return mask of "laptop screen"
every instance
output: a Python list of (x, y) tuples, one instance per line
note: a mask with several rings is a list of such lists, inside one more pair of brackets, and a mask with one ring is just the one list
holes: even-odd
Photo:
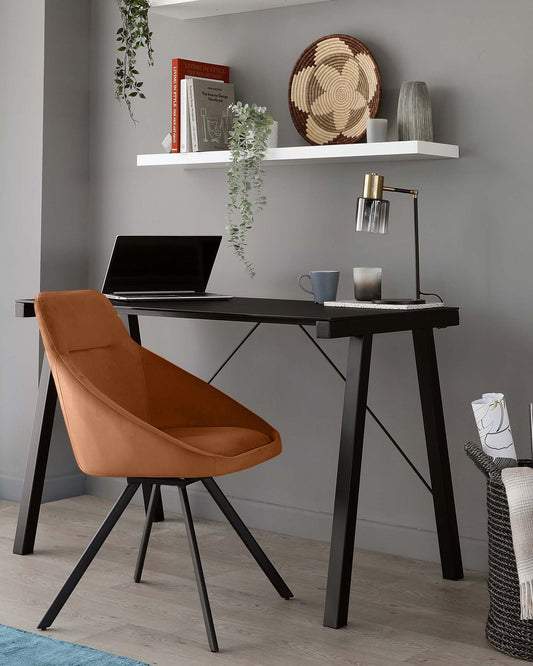
[(221, 242), (221, 236), (117, 236), (102, 290), (106, 294), (136, 292), (174, 292), (187, 291), (204, 292)]

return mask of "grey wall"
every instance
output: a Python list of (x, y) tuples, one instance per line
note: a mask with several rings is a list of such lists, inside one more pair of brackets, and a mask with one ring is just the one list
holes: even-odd
[[(533, 96), (526, 82), (533, 9), (528, 1), (513, 1), (513, 12), (494, 1), (427, 3), (421, 0), (375, 2), (338, 0), (330, 3), (183, 22), (152, 16), (156, 65), (150, 72), (141, 66), (147, 101), (135, 107), (140, 122), (135, 128), (113, 97), (114, 32), (117, 24), (116, 8), (105, 0), (93, 2), (93, 61), (91, 135), (92, 229), (91, 284), (99, 287), (116, 233), (220, 233), (224, 231), (225, 177), (223, 170), (183, 171), (172, 167), (136, 168), (136, 153), (161, 152), (160, 141), (169, 129), (170, 61), (174, 56), (229, 64), (239, 99), (267, 105), (280, 124), (280, 145), (303, 144), (287, 113), (287, 86), (293, 64), (306, 45), (323, 35), (339, 32), (354, 35), (368, 45), (380, 65), (383, 81), (382, 115), (393, 120), (399, 87), (403, 80), (425, 80), (433, 96), (436, 140), (461, 144), (462, 159), (444, 162), (276, 167), (267, 168), (266, 185), (269, 202), (250, 238), (249, 251), (257, 266), (257, 278), (251, 282), (225, 243), (216, 262), (211, 287), (240, 295), (300, 298), (294, 276), (313, 268), (341, 269), (340, 296), (350, 297), (350, 269), (356, 265), (383, 265), (387, 294), (408, 294), (412, 287), (411, 201), (400, 196), (392, 202), (392, 229), (387, 238), (353, 234), (354, 203), (366, 171), (378, 169), (390, 184), (420, 188), (423, 289), (442, 293), (448, 303), (462, 306), (462, 327), (436, 332), (460, 527), (466, 564), (481, 568), (485, 565), (483, 481), (462, 453), (463, 442), (476, 434), (468, 403), (484, 390), (501, 390), (507, 394), (519, 448), (526, 453), (530, 314), (526, 306), (529, 290), (528, 195), (526, 162), (533, 142), (522, 121)], [(221, 480), (251, 525), (325, 539), (329, 538), (342, 400), (342, 384), (298, 329), (262, 326), (217, 380), (216, 384), (275, 424), (284, 436), (284, 455), (258, 468)], [(368, 422), (357, 545), (429, 559), (438, 559), (430, 496), (373, 423)], [(378, 336), (375, 345), (369, 402), (423, 471), (427, 471), (411, 341), (408, 334)], [(244, 324), (146, 320), (140, 323), (145, 344), (205, 378), (248, 329)], [(345, 341), (323, 343), (340, 364), (345, 361)], [(90, 481), (89, 489), (102, 494), (112, 493), (109, 483)], [(198, 512), (215, 517), (203, 495), (196, 498)]]
[(39, 287), (42, 151), (43, 111), (44, 4), (38, 0), (32, 0), (24, 5), (16, 1), (0, 3), (0, 61), (5, 64), (0, 69), (0, 224), (2, 236), (0, 247), (0, 322), (2, 341), (0, 348), (0, 497), (14, 497), (20, 489), (20, 480), (24, 471), (35, 402), (38, 360), (37, 356), (38, 340), (36, 327), (14, 317), (14, 298), (36, 293)]
[(90, 2), (86, 0), (46, 0), (45, 23), (43, 177), (43, 193), (41, 263), (41, 289), (46, 290), (86, 287), (88, 276), (90, 209), (89, 186), (89, 48)]
[[(88, 286), (90, 208), (89, 185), (89, 142), (90, 0), (45, 0), (45, 42), (44, 75), (42, 206), (41, 227), (41, 290), (81, 289)], [(76, 465), (58, 405), (51, 445), (45, 499), (55, 499), (81, 494), (85, 491), (85, 477)]]
[[(240, 295), (300, 298), (294, 277), (312, 268), (340, 268), (340, 297), (350, 297), (350, 271), (354, 265), (382, 265), (388, 295), (403, 295), (412, 288), (412, 249), (409, 201), (397, 196), (392, 204), (391, 234), (377, 239), (353, 232), (354, 203), (366, 171), (379, 170), (390, 184), (420, 188), (423, 289), (442, 293), (448, 303), (462, 306), (462, 326), (436, 333), (462, 544), (466, 566), (485, 567), (485, 521), (483, 480), (462, 453), (463, 442), (476, 434), (468, 403), (483, 391), (502, 390), (508, 397), (514, 433), (520, 454), (527, 454), (527, 403), (531, 398), (530, 307), (529, 161), (533, 140), (524, 120), (533, 96), (529, 82), (531, 7), (529, 0), (515, 0), (504, 7), (494, 0), (443, 3), (349, 0), (182, 23), (152, 16), (156, 65), (150, 72), (140, 65), (148, 99), (135, 108), (140, 122), (135, 128), (112, 95), (118, 9), (108, 0), (93, 0), (90, 138), (91, 222), (90, 284), (99, 288), (116, 233), (222, 233), (224, 228), (225, 179), (223, 170), (180, 171), (174, 168), (136, 168), (136, 153), (157, 153), (170, 124), (170, 60), (176, 56), (229, 64), (239, 99), (267, 105), (280, 124), (280, 145), (302, 145), (287, 111), (287, 86), (292, 66), (303, 49), (317, 38), (337, 31), (353, 35), (368, 45), (380, 65), (383, 81), (382, 116), (393, 119), (399, 86), (403, 80), (425, 80), (432, 92), (437, 140), (461, 145), (460, 161), (279, 167), (267, 169), (266, 186), (269, 203), (251, 237), (249, 251), (257, 266), (257, 279), (250, 281), (226, 244), (222, 247), (210, 286)], [(283, 434), (284, 452), (277, 460), (220, 481), (252, 526), (325, 539), (329, 537), (343, 386), (297, 328), (263, 326), (219, 378), (217, 385), (271, 421)], [(437, 554), (430, 497), (372, 422), (367, 425), (357, 545), (435, 561)], [(411, 342), (407, 334), (378, 336), (375, 345), (369, 403), (427, 475)], [(249, 328), (242, 324), (145, 320), (140, 323), (144, 344), (205, 378)], [(13, 322), (8, 313), (14, 297), (36, 285), (37, 273), (24, 272), (24, 282), (9, 291), (11, 275), (2, 280), (2, 327), (16, 343), (9, 369), (7, 389), (12, 390), (19, 356), (37, 339), (25, 322)], [(1, 419), (8, 443), (2, 447), (20, 474), (25, 456), (12, 453), (26, 435), (32, 368), (20, 392), (17, 418)], [(322, 343), (340, 364), (346, 357), (344, 341)], [(115, 493), (115, 483), (90, 480), (89, 490), (103, 495)], [(194, 498), (199, 514), (217, 516), (200, 493)], [(12, 186), (22, 191), (30, 174), (23, 163)], [(30, 212), (33, 252), (38, 257), (38, 227)], [(23, 14), (9, 2), (10, 16), (21, 24)], [(9, 55), (22, 46), (14, 39), (6, 44)], [(12, 211), (16, 201), (12, 193), (3, 211)], [(16, 258), (7, 262), (18, 275)], [(24, 73), (24, 63), (18, 62), (15, 73)], [(22, 205), (30, 208), (33, 194)]]
[[(1, 141), (1, 198), (2, 226), (0, 299), (1, 303), (2, 348), (0, 359), (0, 496), (11, 500), (20, 498), (35, 405), (38, 373), (38, 341), (36, 321), (14, 319), (14, 298), (31, 297), (41, 290), (79, 288), (87, 286), (89, 247), (89, 49), (90, 0), (50, 0), (26, 3), (23, 11), (19, 2), (7, 0), (0, 5), (0, 46), (3, 66), (0, 75), (2, 111), (0, 115)], [(85, 492), (85, 478), (75, 464), (62, 420), (58, 417), (54, 430), (44, 498), (52, 499)]]
[[(98, 288), (116, 233), (220, 233), (224, 232), (225, 178), (224, 170), (183, 171), (167, 167), (136, 168), (136, 153), (161, 153), (160, 142), (170, 127), (170, 59), (178, 56), (230, 65), (238, 99), (267, 105), (280, 124), (280, 145), (303, 145), (291, 122), (287, 106), (287, 85), (294, 62), (305, 47), (319, 37), (336, 32), (351, 34), (367, 44), (379, 63), (383, 81), (383, 102), (380, 115), (393, 120), (399, 87), (404, 80), (426, 80), (432, 93), (436, 140), (461, 145), (461, 160), (287, 167), (269, 167), (266, 173), (267, 206), (250, 237), (249, 252), (257, 267), (257, 278), (252, 282), (224, 242), (211, 280), (211, 288), (245, 296), (302, 297), (294, 277), (310, 269), (341, 269), (340, 297), (351, 297), (350, 270), (355, 265), (383, 266), (385, 294), (408, 295), (412, 288), (411, 204), (408, 197), (396, 196), (391, 202), (391, 230), (387, 238), (353, 233), (354, 203), (366, 171), (384, 173), (387, 184), (420, 188), (422, 289), (442, 293), (447, 303), (461, 306), (461, 327), (436, 332), (449, 443), (463, 553), (467, 566), (485, 568), (484, 481), (463, 454), (463, 443), (476, 435), (469, 402), (483, 391), (503, 391), (508, 398), (515, 437), (521, 455), (528, 453), (527, 404), (533, 397), (530, 294), (532, 282), (529, 163), (533, 142), (526, 115), (533, 102), (529, 70), (533, 5), (527, 0), (516, 0), (505, 6), (494, 0), (451, 1), (443, 3), (350, 0), (184, 22), (152, 16), (156, 65), (152, 70), (140, 67), (148, 100), (135, 106), (140, 122), (135, 128), (113, 97), (114, 32), (117, 24), (116, 8), (106, 0), (93, 1), (92, 144), (92, 246), (90, 280)], [(342, 383), (296, 328), (263, 326), (219, 377), (217, 385), (271, 421), (283, 433), (284, 454), (258, 468), (221, 480), (252, 526), (329, 539), (342, 398)], [(430, 496), (379, 430), (369, 420), (364, 458), (357, 545), (432, 560), (438, 559)], [(411, 340), (408, 334), (378, 336), (375, 342), (369, 403), (427, 477), (427, 468)], [(158, 321), (147, 319), (140, 324), (145, 345), (205, 378), (250, 327), (246, 325), (211, 322)], [(345, 341), (323, 342), (324, 347), (341, 365), (346, 359)], [(203, 496), (196, 496), (197, 508), (203, 515), (216, 516)], [(110, 484), (90, 481), (93, 492), (110, 494)]]

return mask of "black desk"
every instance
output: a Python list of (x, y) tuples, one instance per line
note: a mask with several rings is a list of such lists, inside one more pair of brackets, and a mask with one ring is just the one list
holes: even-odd
[[(434, 340), (433, 329), (459, 325), (458, 308), (445, 307), (422, 310), (360, 310), (326, 307), (307, 301), (268, 299), (235, 298), (227, 301), (152, 302), (137, 304), (113, 303), (119, 313), (127, 316), (131, 335), (140, 343), (138, 316), (148, 316), (235, 321), (255, 323), (254, 327), (211, 379), (215, 376), (260, 323), (299, 325), (309, 338), (316, 343), (303, 326), (314, 325), (318, 338), (349, 337), (349, 348), (346, 377), (334, 365), (321, 348), (316, 345), (345, 380), (345, 391), (324, 620), (324, 625), (334, 628), (345, 626), (347, 622), (364, 433), (373, 334), (412, 330), (434, 506), (443, 577), (454, 581), (462, 578), (463, 574)], [(14, 552), (21, 555), (33, 552), (57, 396), (45, 356), (40, 378), (38, 399), (14, 547)], [(17, 300), (16, 315), (20, 317), (34, 317), (33, 300)]]

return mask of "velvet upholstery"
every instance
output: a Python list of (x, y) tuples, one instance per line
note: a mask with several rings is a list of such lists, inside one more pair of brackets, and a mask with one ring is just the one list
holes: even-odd
[(268, 460), (281, 452), (280, 434), (261, 418), (217, 389), (137, 344), (131, 337), (108, 299), (96, 290), (42, 292), (35, 299), (36, 316), (56, 386), (60, 403), (76, 460), (82, 471), (89, 475), (117, 477), (210, 477), (238, 471)]

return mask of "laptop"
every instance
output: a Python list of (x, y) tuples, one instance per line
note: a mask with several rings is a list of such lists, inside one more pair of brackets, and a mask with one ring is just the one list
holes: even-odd
[(205, 291), (221, 241), (221, 236), (117, 236), (115, 242), (102, 289), (107, 298), (128, 301), (149, 301), (164, 300), (168, 301), (189, 300), (227, 300), (233, 296), (209, 293)]

